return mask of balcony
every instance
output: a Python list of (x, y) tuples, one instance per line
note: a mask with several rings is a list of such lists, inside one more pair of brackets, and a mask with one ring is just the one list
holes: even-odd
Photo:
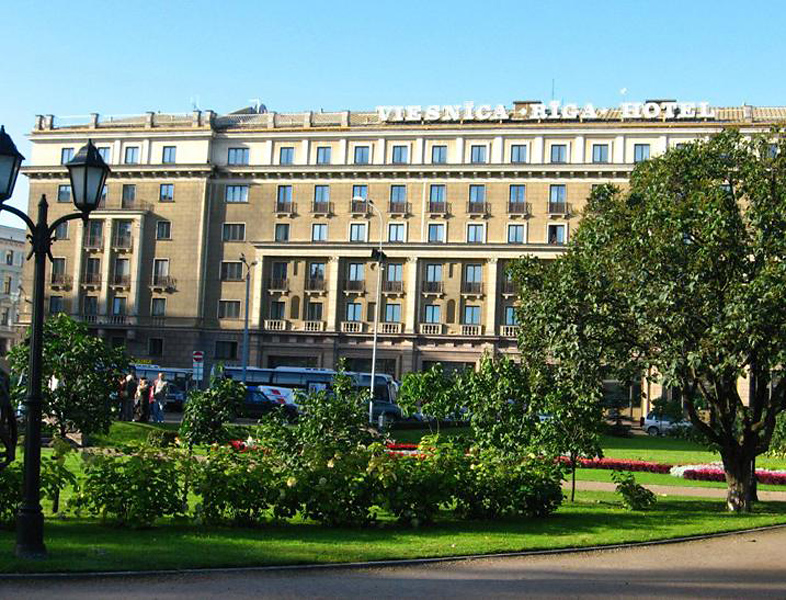
[(471, 216), (482, 216), (484, 217), (490, 215), (490, 207), (488, 202), (471, 201), (467, 203), (467, 214)]
[(461, 336), (472, 336), (476, 337), (482, 335), (482, 326), (475, 324), (461, 324)]
[(346, 333), (363, 333), (365, 324), (360, 321), (342, 321), (341, 324), (341, 332)]
[(130, 251), (133, 246), (132, 242), (133, 242), (132, 236), (129, 234), (118, 234), (112, 237), (112, 248), (116, 250)]
[(422, 290), (421, 290), (423, 294), (432, 294), (439, 295), (443, 294), (443, 281), (424, 281), (422, 284)]
[(500, 334), (499, 332), (500, 337), (516, 338), (518, 334), (518, 325), (501, 325), (500, 328)]
[(135, 199), (121, 199), (120, 206), (102, 206), (99, 210), (139, 210), (152, 212), (153, 208), (152, 203), (138, 201)]
[(129, 324), (129, 319), (127, 315), (110, 315), (105, 318), (105, 324), (110, 325), (119, 326), (117, 325), (123, 326)]
[(332, 210), (331, 203), (326, 201), (313, 201), (311, 209), (312, 214), (317, 215), (328, 215), (332, 214)]
[(464, 281), (466, 282), (462, 282), (461, 289), (461, 293), (465, 295), (474, 295), (478, 296), (483, 295), (483, 283), (479, 282), (468, 282)]
[(50, 284), (52, 288), (70, 288), (72, 283), (72, 276), (68, 274), (62, 273), (51, 273)]
[(517, 291), (515, 282), (508, 280), (504, 280), (502, 286), (502, 293), (505, 295), (516, 295)]
[(80, 320), (81, 320), (86, 323), (90, 324), (94, 324), (98, 323), (99, 317), (97, 314), (84, 314), (84, 313), (80, 315)]
[(152, 283), (152, 288), (160, 290), (174, 290), (176, 287), (176, 279), (168, 275), (158, 274), (153, 274)]
[(103, 236), (99, 235), (89, 236), (89, 235), (84, 238), (83, 247), (87, 250), (103, 250)]
[(398, 201), (389, 201), (389, 214), (392, 215), (406, 216), (406, 215), (410, 214), (410, 204), (406, 202)]
[(379, 324), (380, 325), (380, 329), (379, 333), (383, 335), (396, 335), (402, 333), (402, 323), (398, 322), (384, 322)]
[(276, 215), (293, 215), (295, 212), (295, 204), (291, 201), (276, 201), (275, 207), (275, 211)]
[(365, 293), (365, 280), (346, 280), (344, 283), (344, 292)]
[(444, 327), (442, 323), (420, 323), (419, 330), (421, 335), (442, 335)]
[(272, 278), (268, 280), (268, 291), (283, 292), (288, 292), (289, 290), (288, 279), (284, 278)]
[(282, 319), (266, 319), (264, 322), (264, 329), (270, 331), (285, 331), (287, 328), (287, 321)]
[(382, 281), (382, 292), (388, 294), (403, 294), (404, 292), (403, 281)]
[(324, 278), (307, 278), (305, 284), (305, 291), (310, 292), (324, 292), (326, 289), (326, 282)]
[(531, 216), (531, 211), (529, 203), (523, 202), (508, 202), (508, 206), (507, 211), (510, 216), (521, 216), (526, 217)]
[(548, 206), (548, 212), (550, 216), (567, 216), (570, 212), (570, 208), (567, 202), (561, 201), (549, 201)]
[(90, 286), (100, 286), (102, 278), (100, 272), (87, 272), (82, 274), (81, 282), (83, 285)]
[(111, 279), (111, 285), (117, 287), (130, 287), (130, 274), (114, 274)]
[(364, 216), (370, 213), (371, 209), (369, 203), (365, 201), (350, 200), (350, 214), (357, 216)]
[(429, 201), (428, 208), (428, 213), (432, 215), (447, 215), (449, 211), (449, 207), (447, 203), (443, 201)]
[(323, 332), (325, 329), (325, 321), (304, 321), (304, 331), (309, 332)]

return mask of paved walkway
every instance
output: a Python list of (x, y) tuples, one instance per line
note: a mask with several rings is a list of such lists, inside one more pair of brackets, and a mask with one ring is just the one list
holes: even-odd
[[(708, 498), (726, 498), (726, 488), (679, 486), (658, 485), (646, 484), (645, 487), (654, 493), (659, 496), (667, 496), (671, 495), (701, 497)], [(576, 489), (588, 491), (615, 491), (615, 484), (608, 482), (586, 481), (576, 481)], [(768, 491), (758, 490), (759, 501), (786, 501), (786, 490), (782, 491)], [(563, 489), (570, 489), (570, 481), (563, 482)]]
[(703, 541), (617, 550), (578, 553), (566, 555), (484, 559), (384, 568), (184, 574), (171, 576), (0, 582), (0, 598), (19, 599), (96, 600), (108, 598), (140, 599), (145, 598), (200, 600), (243, 598), (264, 599), (411, 599), (415, 600), (512, 599), (550, 599), (579, 598), (608, 600), (618, 598), (659, 599), (786, 598), (786, 570), (783, 557), (786, 546), (786, 528), (750, 534), (741, 534)]

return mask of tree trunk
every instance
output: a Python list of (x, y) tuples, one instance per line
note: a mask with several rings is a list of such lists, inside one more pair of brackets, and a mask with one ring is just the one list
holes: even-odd
[(749, 489), (749, 500), (751, 503), (759, 500), (757, 492), (757, 481), (755, 472), (756, 470), (756, 458), (754, 457), (751, 462), (750, 482)]
[(727, 509), (732, 512), (750, 512), (752, 507), (750, 492), (751, 476), (750, 471), (752, 462), (750, 457), (741, 455), (730, 457), (723, 457), (727, 487)]
[(572, 456), (571, 458), (571, 496), (570, 500), (572, 504), (575, 500), (575, 493), (576, 477), (575, 479), (576, 472), (577, 460), (576, 462)]

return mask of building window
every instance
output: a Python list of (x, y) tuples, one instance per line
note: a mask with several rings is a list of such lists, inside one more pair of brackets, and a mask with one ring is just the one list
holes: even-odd
[(407, 189), (405, 185), (390, 185), (390, 202), (395, 204), (398, 203), (405, 203), (407, 200)]
[[(5, 294), (10, 294), (12, 289), (13, 281), (13, 277), (9, 276), (5, 278), (3, 289)], [(54, 264), (52, 272), (53, 274), (53, 280), (55, 275)], [(57, 260), (65, 260), (63, 259), (54, 259)]]
[(388, 242), (405, 242), (405, 225), (402, 223), (389, 223), (388, 228)]
[(83, 315), (89, 316), (93, 316), (97, 315), (98, 311), (98, 296), (85, 296), (83, 300)]
[(354, 149), (354, 164), (369, 164), (370, 160), (370, 146), (356, 146)]
[(526, 186), (522, 184), (514, 184), (510, 186), (509, 195), (509, 199), (511, 203), (524, 203), (526, 200)]
[(504, 324), (512, 326), (518, 324), (516, 315), (515, 306), (506, 306), (504, 314)]
[(524, 231), (524, 225), (518, 224), (508, 225), (508, 243), (519, 244), (523, 244), (525, 240)]
[(562, 184), (551, 184), (549, 192), (549, 213), (566, 213), (566, 185)]
[(227, 161), (228, 165), (249, 165), (249, 148), (229, 148), (228, 151)]
[(385, 322), (394, 323), (401, 322), (401, 304), (394, 304), (386, 303), (385, 308)]
[(354, 223), (350, 225), (350, 242), (365, 242), (367, 238), (366, 237), (366, 223)]
[(223, 241), (245, 241), (245, 224), (241, 223), (225, 223), (223, 226)]
[(469, 185), (469, 201), (472, 203), (481, 203), (485, 202), (486, 194), (486, 185)]
[(116, 285), (128, 285), (130, 282), (130, 261), (126, 258), (115, 258), (114, 265), (114, 276), (113, 283)]
[(160, 184), (160, 189), (159, 202), (170, 202), (174, 201), (174, 184)]
[(433, 224), (429, 224), (428, 231), (428, 243), (445, 243), (445, 224), (435, 224), (431, 223)]
[(293, 164), (294, 160), (294, 147), (281, 147), (279, 157), (279, 165), (289, 165)]
[(565, 233), (566, 229), (564, 224), (549, 224), (547, 232), (547, 240), (548, 244), (557, 245), (564, 245), (565, 243), (566, 237)]
[(328, 147), (317, 147), (316, 154), (316, 163), (319, 165), (326, 165), (331, 163), (331, 147), (327, 146)]
[(346, 309), (346, 320), (353, 322), (362, 321), (362, 307), (360, 303), (348, 303)]
[(634, 163), (642, 162), (650, 158), (650, 144), (634, 144)]
[(270, 311), (270, 319), (275, 320), (281, 320), (285, 319), (285, 314), (286, 302), (278, 300), (271, 302)]
[(68, 239), (69, 231), (68, 222), (64, 222), (59, 224), (55, 230), (55, 240), (64, 240)]
[(122, 207), (127, 208), (131, 207), (135, 204), (136, 194), (136, 184), (124, 184), (122, 187), (121, 199)]
[(236, 319), (240, 318), (240, 312), (241, 302), (238, 300), (219, 300), (218, 307), (218, 319)]
[(431, 162), (435, 164), (445, 164), (447, 161), (447, 146), (443, 145), (434, 145), (432, 147)]
[(425, 306), (424, 315), (424, 322), (431, 324), (436, 324), (441, 323), (441, 307), (438, 305), (431, 304)]
[(138, 164), (139, 160), (139, 147), (125, 147), (124, 162), (126, 164)]
[(306, 305), (306, 321), (321, 321), (323, 313), (323, 306), (321, 302), (308, 302)]
[(401, 282), (403, 277), (403, 265), (400, 263), (391, 263), (386, 266), (385, 272), (385, 280), (389, 282)]
[(326, 203), (330, 201), (330, 185), (315, 185), (314, 192), (314, 201), (317, 203)]
[(364, 281), (364, 263), (348, 263), (348, 281)]
[(243, 278), (243, 266), (241, 262), (233, 261), (222, 261), (220, 275), (222, 281), (241, 281)]
[(467, 243), (485, 243), (485, 226), (482, 224), (471, 224), (467, 226)]
[(156, 240), (167, 240), (171, 239), (171, 222), (162, 220), (158, 220), (156, 226)]
[(275, 242), (289, 242), (289, 224), (276, 224), (275, 229)]
[(154, 285), (167, 285), (169, 277), (169, 259), (154, 259), (153, 264), (153, 281)]
[(91, 284), (97, 284), (101, 282), (101, 268), (100, 259), (96, 258), (88, 258), (85, 265), (84, 279), (84, 283)]
[(2, 308), (2, 312), (0, 318), (0, 324), (7, 326), (11, 324), (10, 321), (10, 308)]
[(442, 282), (442, 274), (443, 264), (427, 264), (426, 269), (426, 282), (435, 283)]
[(67, 203), (71, 202), (71, 185), (58, 185), (57, 200), (58, 203)]
[(552, 144), (550, 151), (550, 163), (567, 163), (567, 146), (563, 144)]
[(432, 202), (444, 202), (446, 194), (446, 186), (443, 184), (431, 184), (429, 191), (429, 200)]
[(106, 164), (110, 164), (110, 155), (111, 151), (110, 147), (98, 147), (97, 150), (99, 154)]
[(74, 153), (74, 147), (61, 148), (61, 158), (60, 162), (63, 166), (73, 159)]
[(176, 162), (176, 146), (164, 146), (162, 153), (162, 163), (167, 164), (172, 164)]
[(593, 144), (592, 149), (592, 163), (609, 163), (609, 148), (608, 144)]
[(50, 296), (49, 301), (49, 313), (55, 315), (63, 312), (63, 296)]
[(527, 145), (511, 145), (511, 163), (527, 163)]
[(151, 301), (151, 316), (156, 317), (164, 317), (166, 314), (166, 298), (153, 298)]
[(365, 200), (368, 194), (368, 186), (364, 184), (359, 185), (353, 185), (352, 190), (352, 197), (354, 198), (359, 197)]
[(486, 163), (487, 159), (486, 154), (487, 154), (487, 150), (485, 145), (472, 145), (470, 152), (470, 159), (471, 163), (475, 164), (482, 163)]
[(227, 185), (225, 193), (225, 201), (228, 203), (244, 203), (248, 202), (249, 185)]
[(161, 338), (148, 338), (148, 356), (154, 357), (158, 357), (163, 356), (163, 346), (164, 340)]
[(107, 194), (108, 190), (107, 189), (107, 184), (102, 187), (101, 195), (99, 199), (99, 205), (97, 206), (101, 207), (105, 206), (106, 202)]
[(126, 315), (126, 307), (127, 299), (124, 297), (114, 297), (112, 303), (112, 316), (122, 316)]
[(214, 358), (224, 360), (236, 360), (238, 355), (238, 343), (235, 341), (231, 341), (217, 340), (215, 343)]
[(392, 147), (392, 164), (406, 164), (408, 161), (408, 147), (401, 145), (397, 145)]
[(276, 211), (287, 211), (291, 210), (292, 198), (292, 185), (279, 185), (277, 188), (277, 198)]
[(476, 325), (480, 324), (480, 306), (472, 305), (465, 305), (464, 310), (464, 318), (463, 323), (467, 325)]
[(312, 241), (322, 242), (327, 241), (328, 237), (328, 228), (327, 224), (312, 224)]

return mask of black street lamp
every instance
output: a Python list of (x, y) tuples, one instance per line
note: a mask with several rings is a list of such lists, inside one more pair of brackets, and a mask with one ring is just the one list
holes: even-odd
[(4, 129), (0, 130), (0, 211), (7, 211), (20, 217), (29, 228), (32, 248), (28, 258), (34, 256), (34, 267), (28, 388), (25, 403), (26, 427), (24, 461), (23, 499), (17, 515), (17, 532), (16, 555), (25, 558), (42, 558), (47, 554), (43, 539), (43, 514), (40, 502), (40, 468), (42, 401), (42, 368), (45, 270), (54, 232), (61, 223), (80, 217), (86, 223), (90, 212), (98, 206), (109, 169), (90, 140), (66, 166), (69, 172), (74, 205), (81, 212), (64, 215), (49, 225), (47, 221), (48, 205), (44, 194), (39, 201), (36, 223), (24, 212), (14, 207), (3, 204), (11, 195), (23, 158)]

